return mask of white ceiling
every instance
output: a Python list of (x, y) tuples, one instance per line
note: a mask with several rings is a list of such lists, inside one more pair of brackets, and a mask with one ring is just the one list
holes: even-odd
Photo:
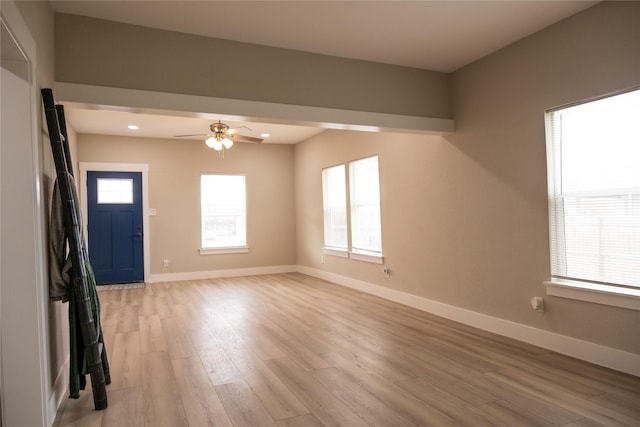
[[(451, 72), (556, 22), (591, 6), (598, 1), (264, 1), (56, 1), (50, 1), (55, 11), (175, 31), (330, 55), (445, 72)], [(67, 115), (70, 124), (80, 133), (115, 133), (133, 119), (125, 113), (70, 109)], [(209, 122), (201, 119), (161, 117), (157, 118), (137, 116), (143, 125), (136, 135), (153, 136), (166, 125), (169, 131), (164, 136), (185, 133), (207, 132)], [(250, 125), (257, 132), (269, 132), (273, 135), (269, 142), (293, 143), (317, 133), (322, 129), (259, 124)], [(189, 127), (190, 131), (183, 131), (183, 126)]]
[[(78, 108), (66, 105), (65, 110), (65, 117), (69, 125), (78, 133), (160, 138), (170, 138), (176, 135), (205, 134), (210, 132), (209, 125), (218, 120), (213, 120), (196, 117), (173, 116), (146, 114), (106, 110)], [(325, 130), (317, 127), (263, 123), (230, 121), (220, 117), (224, 123), (240, 135), (260, 138), (262, 133), (267, 133), (271, 135), (264, 139), (264, 143), (287, 144), (294, 144), (304, 140)], [(180, 138), (183, 139), (205, 139), (204, 135)], [(128, 125), (136, 125), (140, 128), (136, 130), (128, 129)]]

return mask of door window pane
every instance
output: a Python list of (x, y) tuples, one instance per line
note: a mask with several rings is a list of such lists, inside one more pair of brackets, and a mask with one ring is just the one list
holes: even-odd
[(97, 204), (133, 204), (133, 179), (97, 178)]

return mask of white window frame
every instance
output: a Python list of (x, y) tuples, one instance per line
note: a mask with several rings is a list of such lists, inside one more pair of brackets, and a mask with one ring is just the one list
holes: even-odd
[[(344, 168), (345, 176), (345, 197), (347, 232), (347, 247), (339, 247), (328, 245), (326, 240), (322, 251), (323, 255), (328, 255), (337, 257), (350, 259), (382, 265), (384, 262), (384, 257), (382, 251), (382, 232), (381, 209), (380, 197), (379, 158), (377, 155), (367, 157), (350, 161), (342, 164), (323, 169), (323, 230), (326, 236), (327, 231), (326, 228), (327, 224), (326, 217), (327, 213), (326, 209), (325, 196), (326, 191), (325, 172), (328, 169), (341, 166)], [(360, 161), (370, 159), (375, 157), (378, 168), (377, 172), (378, 196), (378, 209), (380, 209), (380, 221), (379, 226), (380, 238), (380, 250), (361, 248), (357, 248), (353, 246), (353, 223), (358, 220), (354, 215), (355, 210), (353, 205), (356, 201), (353, 198), (353, 165)]]
[[(636, 310), (640, 310), (640, 289), (636, 285), (626, 284), (616, 284), (594, 281), (571, 277), (564, 277), (570, 275), (563, 266), (562, 257), (567, 255), (559, 252), (564, 245), (563, 238), (565, 233), (563, 197), (569, 197), (561, 192), (562, 168), (559, 135), (553, 125), (553, 115), (558, 112), (584, 103), (580, 103), (553, 109), (547, 111), (545, 117), (547, 148), (548, 171), (550, 247), (551, 259), (551, 279), (544, 282), (548, 295), (585, 301)], [(586, 102), (591, 102), (621, 94), (626, 92), (622, 92)], [(639, 188), (632, 188), (629, 194), (637, 194)], [(606, 196), (608, 190), (604, 189), (597, 193)], [(640, 89), (636, 88), (630, 92)]]
[[(200, 247), (199, 251), (201, 255), (230, 254), (247, 253), (249, 252), (249, 248), (247, 244), (248, 239), (247, 224), (247, 190), (246, 175), (220, 174), (202, 174), (200, 180), (201, 190), (200, 205)], [(241, 226), (244, 231), (244, 242), (233, 242), (233, 244), (222, 244), (218, 246), (209, 246), (205, 245), (204, 236), (204, 223), (205, 215), (203, 202), (204, 180), (208, 177), (219, 177), (224, 178), (237, 177), (242, 178), (244, 186), (244, 206), (243, 204), (244, 211), (242, 218), (242, 222)]]

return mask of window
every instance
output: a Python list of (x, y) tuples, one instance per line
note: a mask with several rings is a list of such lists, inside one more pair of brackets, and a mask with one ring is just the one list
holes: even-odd
[(347, 229), (347, 214), (346, 199), (345, 168), (344, 164), (332, 167), (322, 170), (323, 194), (324, 224), (324, 241), (325, 247), (348, 250)]
[(348, 167), (349, 197), (349, 202), (347, 206), (347, 182), (346, 175), (347, 169), (345, 165), (340, 165), (324, 169), (322, 173), (324, 217), (324, 253), (328, 254), (377, 263), (382, 263), (382, 249), (380, 203), (380, 194), (378, 170), (378, 157), (376, 156), (350, 162)]
[(380, 199), (378, 167), (378, 156), (359, 160), (349, 163), (350, 185), (350, 194), (352, 250), (360, 252), (382, 253), (381, 236)]
[(201, 175), (201, 241), (202, 253), (216, 253), (203, 251), (207, 249), (236, 248), (246, 248), (247, 241), (246, 230), (246, 193), (245, 176), (233, 175)]
[(133, 179), (102, 178), (97, 178), (97, 204), (133, 204)]
[(591, 285), (603, 285), (616, 291), (628, 290), (633, 295), (640, 287), (640, 119), (640, 89), (627, 93), (547, 112), (547, 147), (549, 163), (549, 199), (551, 266), (553, 278), (585, 282)]

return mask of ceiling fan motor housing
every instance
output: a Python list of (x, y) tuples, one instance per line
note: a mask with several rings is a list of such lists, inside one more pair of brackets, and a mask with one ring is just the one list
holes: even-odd
[(226, 124), (219, 122), (210, 125), (210, 129), (214, 134), (215, 138), (219, 140), (224, 138), (224, 137), (228, 135), (229, 126)]

